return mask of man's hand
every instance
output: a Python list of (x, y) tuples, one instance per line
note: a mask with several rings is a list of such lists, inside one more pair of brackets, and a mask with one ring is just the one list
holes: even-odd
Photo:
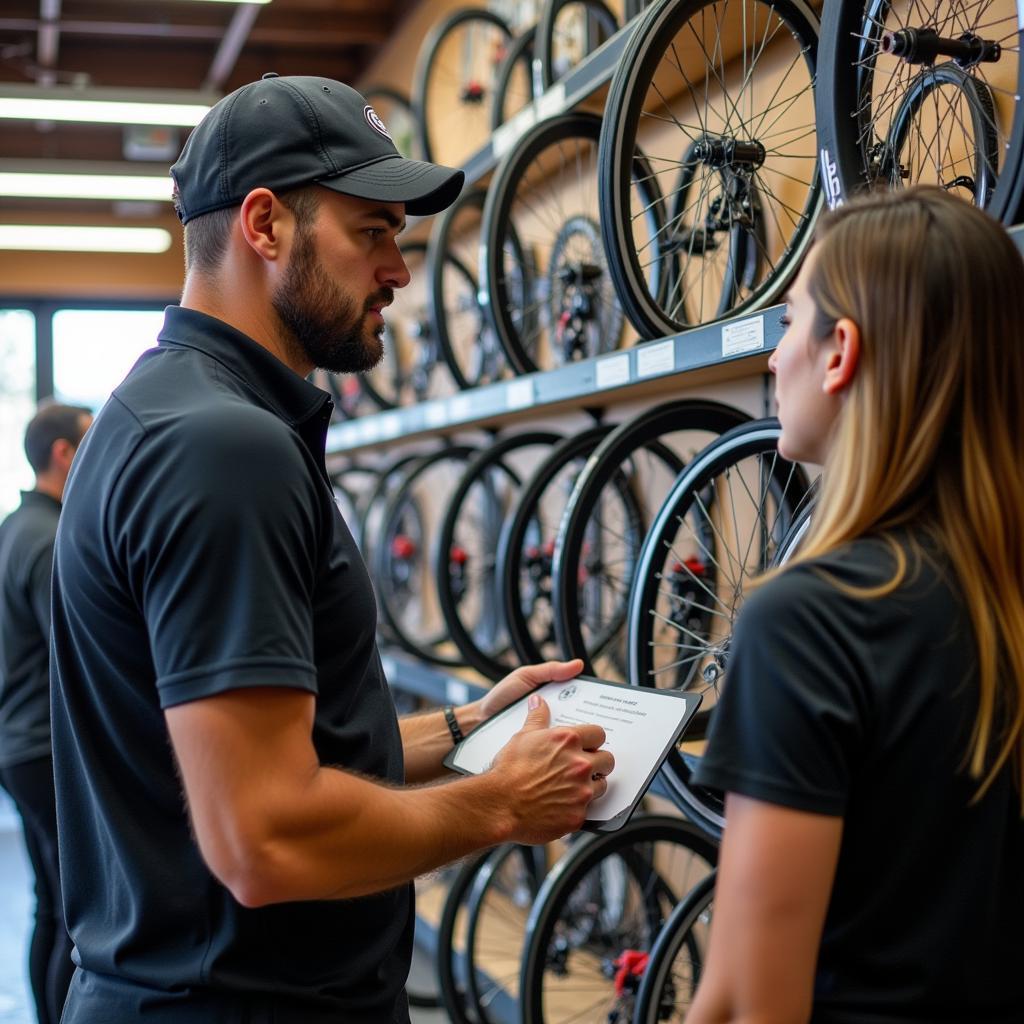
[(500, 751), (487, 775), (499, 778), (508, 796), (513, 816), (513, 841), (535, 845), (547, 842), (579, 829), (586, 819), (586, 810), (592, 800), (603, 795), (607, 789), (606, 777), (615, 767), (611, 752), (599, 749), (605, 741), (605, 732), (599, 725), (585, 725), (550, 728), (550, 708), (540, 696), (532, 696), (526, 721), (522, 729)]
[(571, 680), (583, 670), (583, 663), (579, 658), (567, 662), (551, 661), (540, 664), (523, 666), (513, 671), (498, 683), (478, 702), (480, 721), (485, 721), (536, 688), (549, 682), (561, 682)]

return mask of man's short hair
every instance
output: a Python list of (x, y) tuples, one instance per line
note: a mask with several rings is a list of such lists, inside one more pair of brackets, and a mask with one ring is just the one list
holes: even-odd
[(26, 428), (24, 443), (26, 456), (35, 474), (43, 473), (50, 468), (53, 443), (59, 440), (66, 440), (76, 447), (81, 443), (87, 425), (83, 425), (83, 417), (92, 417), (92, 412), (88, 408), (48, 402), (40, 406)]
[[(192, 270), (203, 272), (215, 271), (220, 265), (226, 253), (229, 235), (240, 208), (236, 205), (194, 217), (184, 226), (184, 248), (186, 273)], [(308, 227), (313, 221), (320, 203), (319, 186), (312, 185), (275, 194), (287, 208), (293, 212), (300, 230)], [(175, 190), (174, 197), (175, 207), (179, 210), (180, 200)]]

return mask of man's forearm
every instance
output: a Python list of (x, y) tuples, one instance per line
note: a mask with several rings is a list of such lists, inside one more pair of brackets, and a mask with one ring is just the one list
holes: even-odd
[[(443, 712), (438, 709), (402, 717), (400, 725), (405, 765), (405, 776), (408, 783), (415, 784), (431, 781), (445, 774), (441, 761), (452, 749), (454, 741)], [(453, 709), (462, 734), (468, 734), (481, 720), (479, 700)]]

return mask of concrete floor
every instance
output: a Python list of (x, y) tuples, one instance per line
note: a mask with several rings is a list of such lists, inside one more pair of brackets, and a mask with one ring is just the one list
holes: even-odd
[[(20, 832), (20, 825), (5, 794), (0, 789), (0, 1024), (36, 1024), (28, 987), (26, 950), (32, 901), (29, 867)], [(449, 1018), (441, 1011), (414, 1009), (412, 1013), (413, 1024), (448, 1024)], [(416, 962), (413, 967), (414, 978), (421, 979), (430, 967)], [(421, 982), (420, 989), (430, 982)]]

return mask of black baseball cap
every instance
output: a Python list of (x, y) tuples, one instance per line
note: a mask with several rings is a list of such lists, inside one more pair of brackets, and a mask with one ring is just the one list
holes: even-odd
[(280, 76), (270, 73), (219, 100), (192, 132), (171, 172), (179, 197), (179, 216), (183, 223), (208, 212), (240, 204), (249, 191), (262, 186), (278, 192), (316, 183), (343, 194), (376, 201), (404, 203), (409, 215), (435, 214), (453, 203), (463, 187), (463, 171), (401, 157), (381, 119), (358, 91), (331, 79), (307, 76)]

